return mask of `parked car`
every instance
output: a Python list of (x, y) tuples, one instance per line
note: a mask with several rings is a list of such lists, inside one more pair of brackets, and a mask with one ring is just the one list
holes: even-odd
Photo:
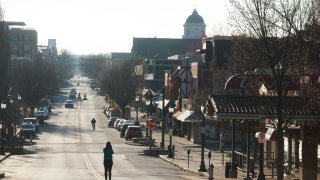
[(123, 119), (120, 118), (116, 119), (116, 120), (114, 124), (114, 128), (117, 128), (117, 126), (121, 120), (125, 120)]
[(29, 123), (30, 122), (34, 125), (36, 132), (39, 132), (39, 123), (37, 118), (35, 117), (28, 117), (23, 119), (23, 123)]
[(116, 124), (116, 128), (119, 132), (120, 130), (120, 128), (123, 123), (127, 121), (126, 119), (121, 119), (117, 125)]
[(116, 119), (120, 118), (118, 117), (110, 117), (108, 121), (108, 127), (114, 127), (114, 122), (115, 124)]
[(120, 108), (115, 108), (117, 109), (109, 109), (107, 113), (106, 111), (106, 116), (109, 117), (116, 116), (117, 117), (121, 117), (122, 112)]
[(142, 130), (141, 132), (141, 127), (139, 126), (128, 126), (126, 131), (125, 134), (125, 139), (127, 140), (131, 139), (135, 137), (143, 137)]
[(39, 109), (40, 108), (43, 107), (48, 109), (48, 113), (49, 111), (50, 113), (52, 108), (50, 99), (44, 98), (40, 99), (40, 100), (38, 104)]
[(125, 133), (129, 125), (130, 126), (134, 126), (134, 123), (132, 122), (128, 122), (130, 123), (126, 123), (122, 124), (120, 131), (120, 136), (121, 138), (125, 136)]
[(134, 121), (130, 120), (123, 120), (125, 121), (120, 121), (120, 123), (118, 125), (117, 130), (120, 131), (121, 131), (121, 129), (123, 125), (123, 124), (128, 123), (132, 123), (133, 125)]
[(42, 120), (49, 118), (48, 117), (48, 112), (43, 110), (41, 110), (39, 109), (36, 113), (35, 115), (37, 119)]
[(47, 117), (49, 116), (49, 108), (45, 107), (40, 107), (39, 106), (38, 111), (42, 111), (45, 112)]
[(73, 100), (69, 99), (68, 98), (65, 102), (65, 108), (74, 108), (74, 104)]
[(24, 137), (28, 137), (35, 138), (36, 136), (36, 130), (34, 126), (31, 122), (27, 123), (22, 123), (20, 126), (20, 135)]

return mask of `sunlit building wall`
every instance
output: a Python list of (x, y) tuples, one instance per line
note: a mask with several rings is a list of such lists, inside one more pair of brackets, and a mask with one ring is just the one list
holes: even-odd
[(35, 60), (36, 58), (37, 46), (38, 38), (37, 31), (33, 29), (30, 29), (13, 27), (9, 29), (10, 43), (10, 55), (12, 60)]

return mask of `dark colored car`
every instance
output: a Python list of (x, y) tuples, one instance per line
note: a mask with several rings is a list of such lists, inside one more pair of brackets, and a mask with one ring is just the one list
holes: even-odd
[(29, 123), (30, 122), (34, 125), (36, 132), (39, 132), (39, 123), (37, 118), (35, 117), (28, 117), (23, 119), (23, 123)]
[(135, 124), (133, 123), (124, 123), (121, 127), (120, 132), (120, 136), (121, 138), (125, 136), (125, 133), (128, 127), (128, 126), (132, 126)]
[(116, 120), (117, 119), (120, 117), (110, 117), (109, 121), (108, 122), (108, 127), (114, 127), (114, 124)]
[(141, 132), (141, 127), (139, 126), (128, 126), (128, 127), (125, 133), (125, 139), (127, 140), (131, 139), (135, 137), (143, 137), (142, 130)]
[(67, 99), (65, 102), (65, 108), (74, 108), (74, 104), (73, 100)]
[(20, 135), (24, 137), (30, 137), (35, 138), (36, 136), (36, 131), (34, 125), (30, 122), (28, 123), (22, 123), (20, 126)]

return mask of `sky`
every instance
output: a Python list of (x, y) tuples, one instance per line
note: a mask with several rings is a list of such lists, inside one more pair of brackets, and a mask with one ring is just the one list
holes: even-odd
[(206, 25), (206, 33), (208, 36), (217, 35), (227, 35), (229, 31), (228, 22), (228, 0), (0, 0), (0, 4), (4, 12), (4, 21), (22, 21), (26, 23), (26, 27), (37, 30), (38, 34), (38, 45), (47, 45), (48, 39), (56, 39), (58, 50), (66, 49), (73, 54), (104, 54), (112, 52), (130, 52), (132, 47), (132, 42), (134, 37), (161, 38), (182, 38), (183, 32), (183, 26), (189, 15), (191, 15), (194, 9), (203, 17)]

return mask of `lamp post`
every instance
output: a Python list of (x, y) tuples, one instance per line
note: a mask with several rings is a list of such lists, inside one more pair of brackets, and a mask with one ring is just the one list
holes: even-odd
[(201, 135), (202, 142), (201, 147), (201, 159), (200, 166), (198, 170), (200, 172), (207, 172), (207, 171), (204, 160), (204, 154), (205, 138), (205, 114), (204, 116), (205, 112), (205, 103), (203, 103), (201, 107), (202, 115), (203, 115), (202, 118), (203, 122), (202, 120)]
[(162, 91), (162, 110), (161, 114), (162, 118), (162, 126), (161, 124), (162, 128), (162, 133), (160, 147), (163, 148), (165, 147), (165, 142), (164, 144), (165, 139), (164, 135), (165, 131), (165, 125), (164, 127), (165, 123), (165, 113), (164, 109), (165, 105), (164, 107), (165, 101), (165, 89), (163, 86)]
[[(260, 132), (257, 132), (255, 136), (258, 138), (260, 152), (259, 157), (259, 172), (257, 180), (266, 180), (263, 170), (264, 166), (264, 149), (265, 135), (264, 131), (265, 127), (265, 122), (264, 118), (265, 110), (264, 106), (261, 106), (260, 109), (260, 114), (261, 116), (259, 120)], [(279, 62), (277, 66), (278, 71), (282, 67), (280, 63)]]
[(146, 100), (147, 112), (147, 118), (148, 118), (146, 122), (146, 137), (150, 136), (149, 135), (148, 132), (149, 130), (148, 125), (149, 117), (148, 119), (149, 115), (149, 111), (148, 107), (149, 109), (150, 100)]
[(168, 155), (167, 157), (169, 158), (173, 158), (172, 145), (172, 137), (173, 133), (172, 124), (172, 117), (174, 109), (175, 108), (169, 108), (170, 118), (170, 123), (169, 136), (170, 140), (169, 138)]
[(258, 132), (257, 135), (259, 139), (259, 147), (260, 151), (259, 158), (259, 172), (257, 180), (266, 180), (264, 173), (264, 169), (263, 171), (264, 165), (264, 141), (263, 143), (265, 136), (266, 135), (262, 132)]
[[(1, 148), (0, 152), (1, 150), (0, 154), (3, 155), (5, 154), (4, 149), (4, 144), (5, 128), (5, 120), (4, 115), (2, 119), (2, 123), (1, 126), (2, 124), (1, 135)], [(3, 100), (1, 103), (1, 108), (3, 111), (4, 112), (6, 108), (7, 105), (6, 104)]]
[(135, 100), (136, 102), (136, 118), (137, 124), (139, 122), (138, 117), (139, 101), (139, 96), (136, 96)]

